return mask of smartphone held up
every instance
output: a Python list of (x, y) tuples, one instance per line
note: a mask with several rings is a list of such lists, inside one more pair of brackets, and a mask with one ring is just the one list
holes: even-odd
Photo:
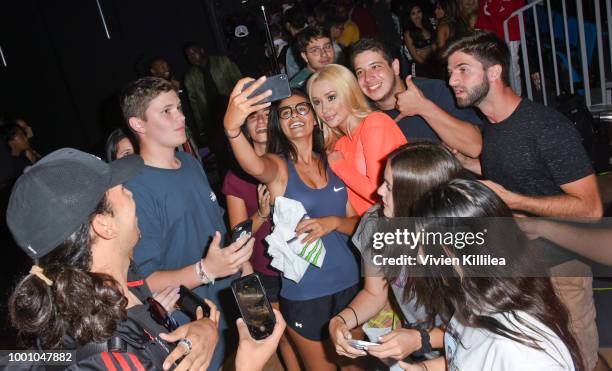
[(235, 280), (231, 283), (232, 290), (240, 311), (242, 317), (253, 339), (258, 340), (264, 339), (271, 335), (274, 329), (276, 322), (275, 316), (264, 289), (258, 276), (254, 273)]
[[(277, 101), (289, 97), (291, 93), (288, 76), (285, 74), (279, 74), (267, 77), (263, 84), (253, 91), (248, 97), (249, 99), (263, 93), (268, 90), (272, 91), (271, 95), (263, 99), (256, 104), (259, 104)], [(245, 84), (242, 89), (243, 91), (258, 80), (254, 80)]]

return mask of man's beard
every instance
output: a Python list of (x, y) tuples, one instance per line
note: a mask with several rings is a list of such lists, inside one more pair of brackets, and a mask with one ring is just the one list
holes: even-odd
[(487, 75), (485, 75), (481, 84), (473, 88), (469, 91), (467, 91), (467, 97), (463, 98), (457, 98), (457, 105), (462, 108), (465, 107), (476, 106), (481, 103), (483, 99), (487, 96), (490, 86)]

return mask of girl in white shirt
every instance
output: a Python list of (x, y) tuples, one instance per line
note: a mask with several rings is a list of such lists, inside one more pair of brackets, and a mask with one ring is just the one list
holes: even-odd
[(444, 341), (446, 356), (416, 364), (401, 363), (404, 369), (422, 371), (445, 370), (493, 370), (497, 371), (524, 370), (584, 370), (576, 341), (569, 329), (568, 311), (556, 296), (549, 277), (528, 276), (537, 263), (537, 259), (527, 253), (525, 240), (512, 219), (511, 211), (496, 194), (478, 181), (454, 180), (428, 193), (415, 204), (411, 216), (424, 218), (416, 224), (416, 230), (449, 230), (447, 222), (453, 218), (453, 227), (459, 222), (457, 218), (483, 218), (460, 220), (461, 225), (475, 226), (474, 233), (481, 226), (476, 223), (486, 223), (488, 231), (484, 243), (478, 247), (451, 245), (422, 245), (416, 250), (420, 256), (429, 255), (456, 258), (463, 262), (463, 256), (474, 253), (475, 249), (481, 254), (507, 258), (503, 269), (490, 265), (477, 266), (464, 264), (449, 266), (428, 264), (422, 266), (423, 279), (408, 280), (407, 294), (412, 296), (425, 307), (430, 316), (440, 315), (447, 323)]

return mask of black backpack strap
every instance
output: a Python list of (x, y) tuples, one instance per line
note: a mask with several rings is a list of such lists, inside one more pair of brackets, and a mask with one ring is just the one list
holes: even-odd
[(77, 363), (90, 357), (105, 352), (119, 352), (123, 353), (127, 352), (127, 342), (116, 335), (114, 335), (106, 342), (102, 343), (90, 342), (81, 347), (77, 348), (75, 358)]

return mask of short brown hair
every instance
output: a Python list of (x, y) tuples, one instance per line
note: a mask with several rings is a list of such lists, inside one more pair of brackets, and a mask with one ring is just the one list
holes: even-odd
[(461, 52), (470, 55), (479, 61), (485, 69), (497, 64), (501, 66), (502, 70), (501, 77), (503, 82), (506, 86), (510, 85), (509, 73), (510, 59), (510, 53), (508, 47), (505, 42), (500, 39), (495, 33), (484, 31), (476, 31), (451, 43), (442, 53), (442, 57), (447, 60), (449, 56), (456, 52)]
[(351, 46), (350, 60), (353, 70), (355, 69), (354, 63), (356, 56), (364, 52), (368, 51), (377, 52), (381, 54), (390, 66), (395, 58), (388, 49), (383, 43), (376, 39), (372, 38), (362, 38)]
[(308, 27), (299, 32), (296, 36), (299, 48), (301, 52), (306, 52), (307, 48), (311, 41), (317, 40), (323, 38), (327, 38), (331, 41), (331, 37), (328, 29), (317, 26), (314, 27)]
[(171, 83), (164, 79), (156, 77), (143, 77), (132, 82), (125, 87), (122, 92), (120, 98), (120, 102), (121, 108), (126, 124), (131, 117), (136, 117), (146, 121), (146, 117), (145, 112), (152, 100), (162, 93), (174, 90), (174, 88)]

